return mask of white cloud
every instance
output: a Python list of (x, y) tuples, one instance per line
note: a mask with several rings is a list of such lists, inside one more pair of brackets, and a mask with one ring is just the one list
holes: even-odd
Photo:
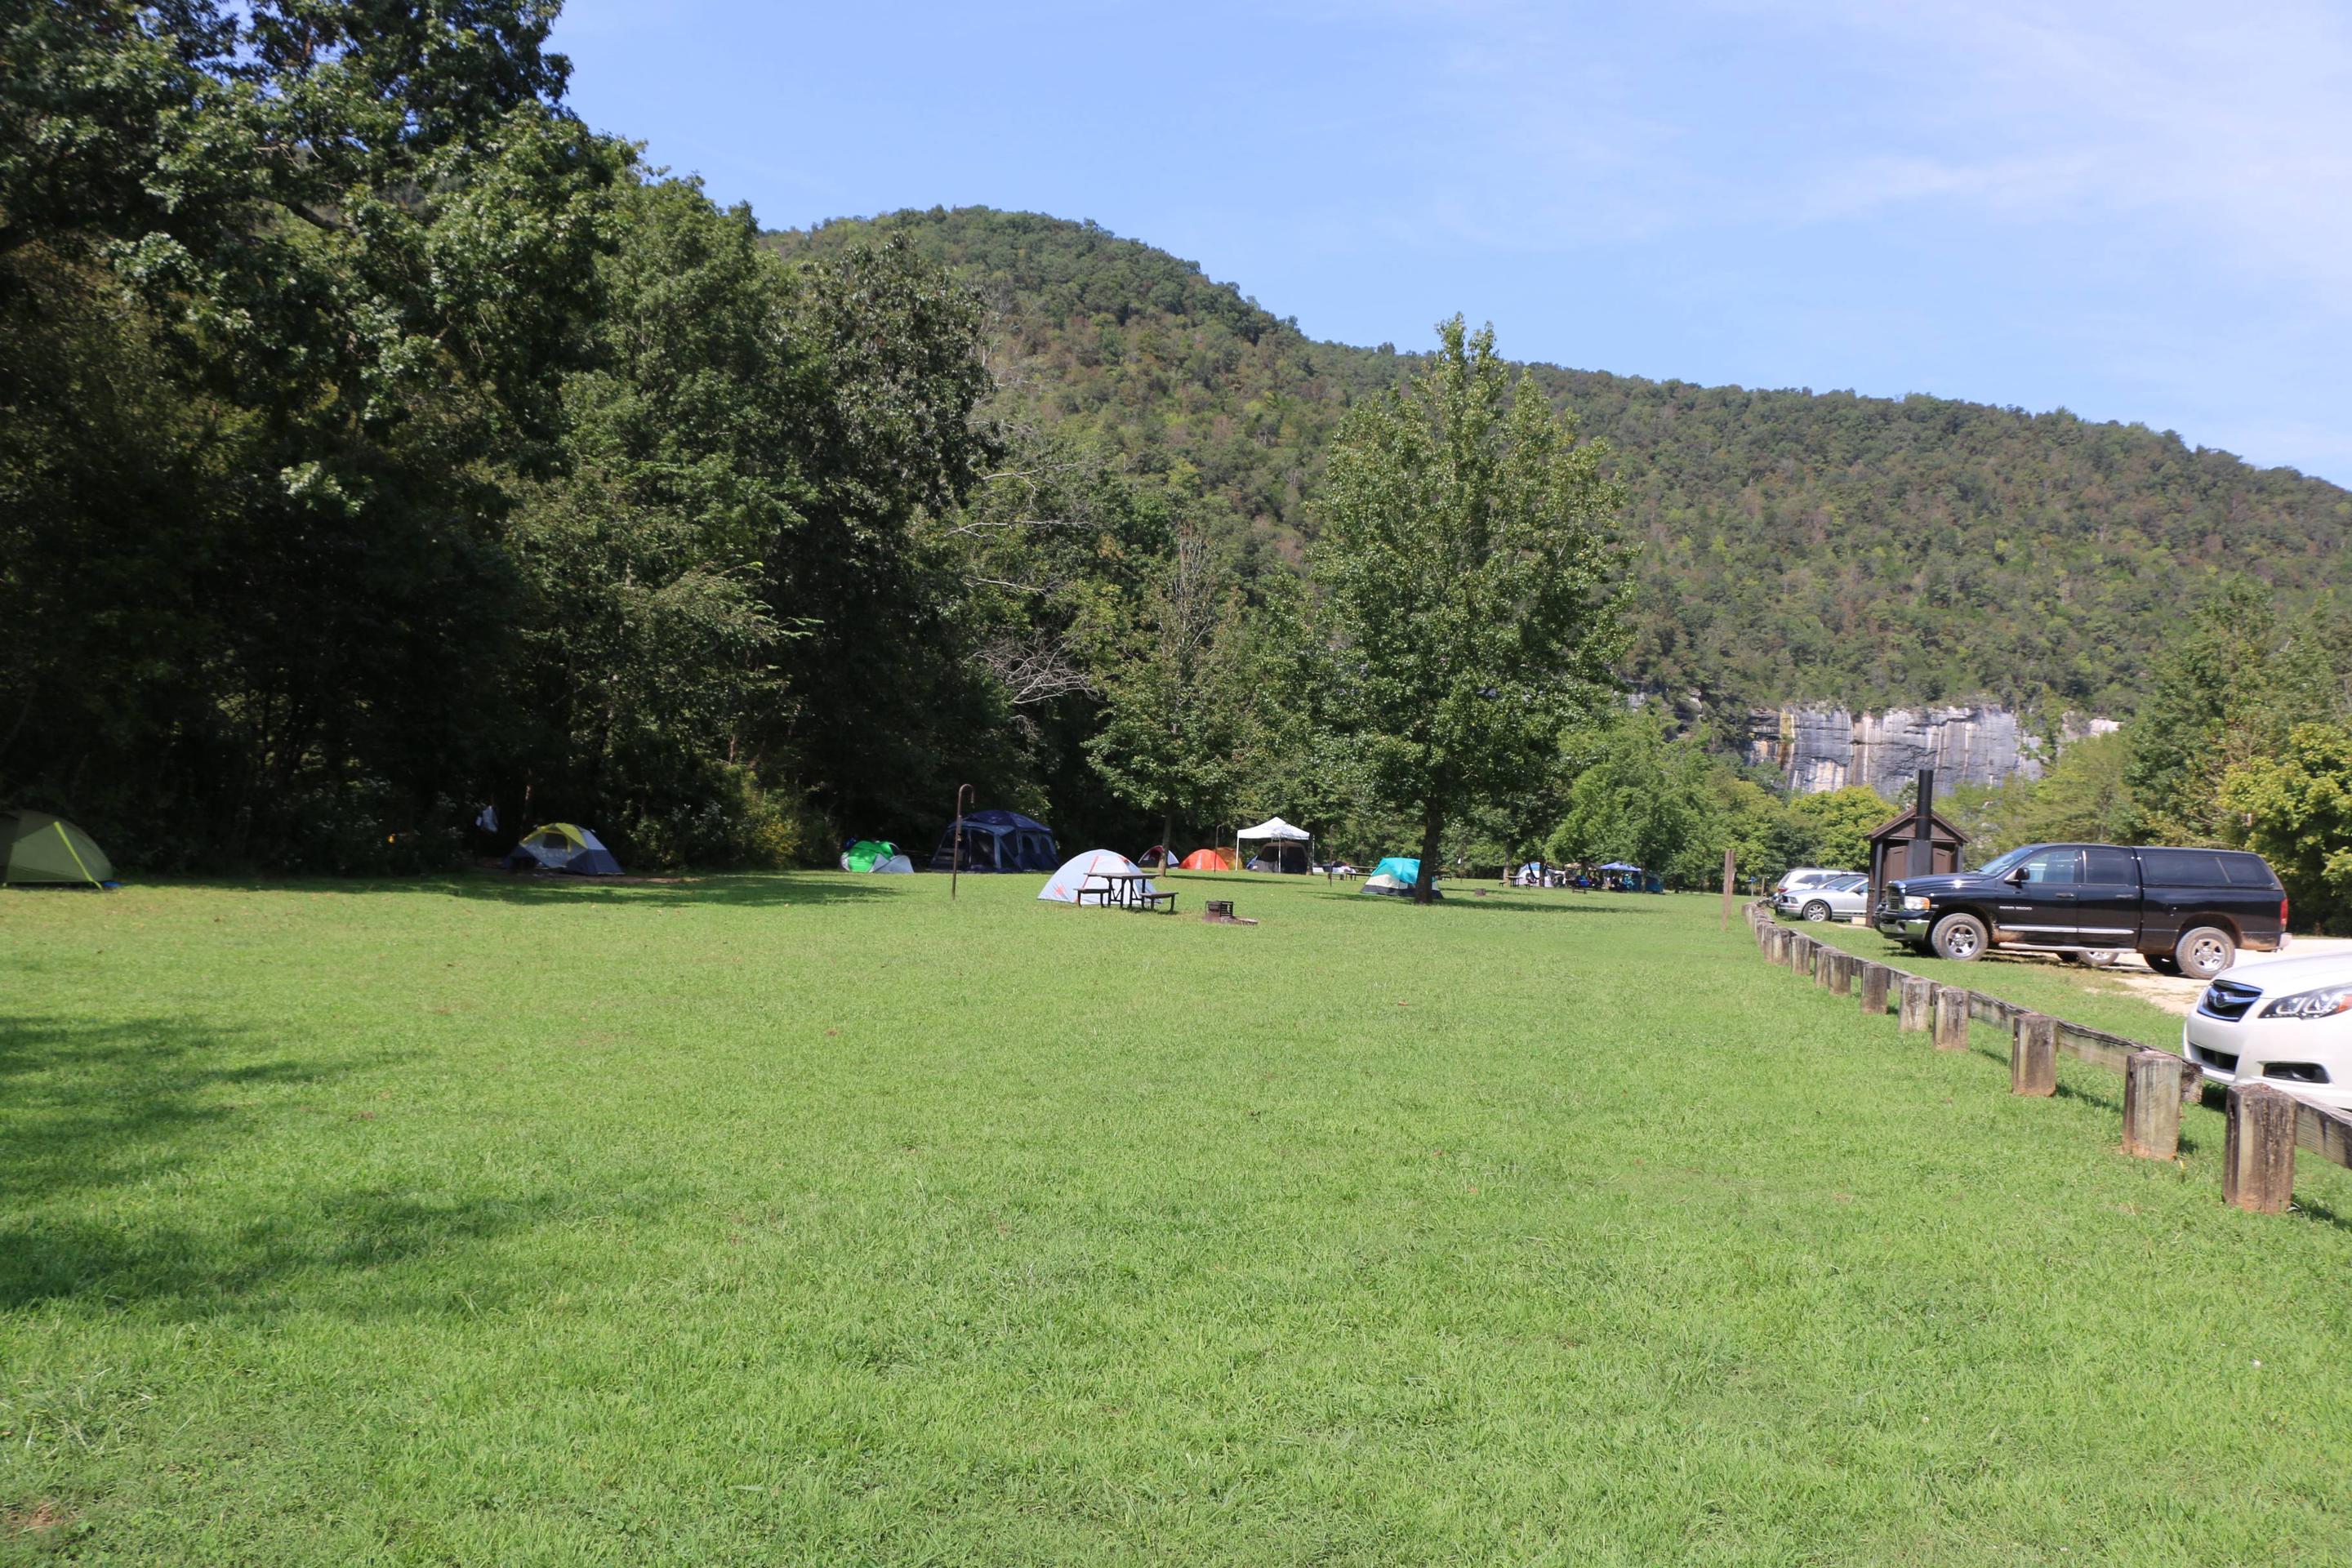
[(2153, 218), (2244, 273), (2307, 287), (2316, 305), (2352, 315), (2352, 12), (2308, 5), (1965, 5), (1812, 3), (1775, 8), (1794, 23), (1861, 47), (1908, 103), (1903, 121), (1885, 126), (1890, 139), (1909, 148), (1871, 152), (1818, 177), (1805, 195), (1804, 212), (1829, 218), (1894, 202), (1969, 202), (2003, 219)]

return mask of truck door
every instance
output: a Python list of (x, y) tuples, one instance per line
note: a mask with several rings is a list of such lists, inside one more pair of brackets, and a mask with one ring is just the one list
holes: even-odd
[(2077, 940), (2078, 919), (2077, 903), (2083, 859), (2081, 849), (2071, 847), (2055, 847), (2034, 852), (2011, 869), (2016, 880), (1996, 902), (1997, 924), (2011, 940), (2028, 945), (2073, 945)]
[(2137, 944), (2141, 914), (2141, 893), (2137, 859), (2129, 849), (2095, 846), (2083, 848), (2083, 868), (2074, 900), (2079, 942), (2087, 946), (2130, 950)]

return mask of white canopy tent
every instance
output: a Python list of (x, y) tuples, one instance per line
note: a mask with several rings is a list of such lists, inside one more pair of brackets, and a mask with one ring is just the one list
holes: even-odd
[[(1308, 832), (1286, 823), (1277, 816), (1255, 826), (1237, 830), (1235, 837), (1237, 853), (1247, 841), (1253, 840), (1306, 844), (1311, 846), (1312, 837)], [(1245, 853), (1238, 856), (1245, 866), (1250, 858)], [(1311, 847), (1307, 852), (1308, 865), (1312, 865)]]

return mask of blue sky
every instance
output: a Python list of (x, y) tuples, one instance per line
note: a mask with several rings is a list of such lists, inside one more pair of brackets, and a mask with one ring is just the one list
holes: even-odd
[(751, 0), (570, 0), (556, 41), (574, 60), (573, 102), (586, 119), (779, 227), (908, 206), (980, 204), (1086, 218), (1191, 258), (1322, 339), (1418, 347), (1443, 315), (1493, 321), (1512, 356), (1694, 382), (1947, 395), (2141, 422), (2249, 457), (2352, 483), (2352, 4), (1662, 0), (1613, 5), (1427, 3), (774, 5)]

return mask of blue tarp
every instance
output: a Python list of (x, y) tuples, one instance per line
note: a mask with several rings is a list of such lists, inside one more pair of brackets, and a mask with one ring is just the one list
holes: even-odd
[(1617, 861), (1602, 865), (1598, 869), (1606, 872), (1640, 872), (1642, 868), (1626, 862)]
[(1391, 857), (1382, 858), (1373, 870), (1372, 876), (1390, 875), (1408, 885), (1417, 885), (1419, 878), (1419, 859)]

